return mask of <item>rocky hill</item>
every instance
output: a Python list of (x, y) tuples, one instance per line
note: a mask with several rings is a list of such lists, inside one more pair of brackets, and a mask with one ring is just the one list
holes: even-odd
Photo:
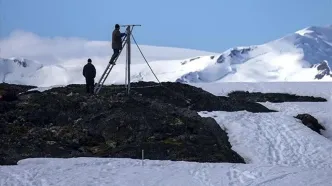
[(130, 158), (141, 158), (142, 149), (147, 159), (192, 161), (203, 162), (225, 162), (244, 163), (244, 159), (231, 149), (226, 132), (211, 118), (203, 118), (198, 115), (197, 111), (235, 111), (246, 110), (250, 112), (276, 112), (249, 100), (256, 100), (252, 98), (247, 100), (237, 98), (238, 94), (234, 93), (229, 97), (221, 97), (215, 96), (199, 88), (179, 83), (164, 83), (160, 86), (154, 83), (141, 82), (132, 84), (131, 96), (126, 96), (124, 86), (105, 86), (98, 95), (92, 95), (86, 94), (84, 85), (72, 85), (50, 89), (43, 92), (35, 91), (28, 91), (34, 86), (28, 86), (5, 84), (0, 84), (0, 134), (0, 164), (15, 164), (19, 159), (35, 157), (107, 157)]
[[(243, 163), (244, 161), (238, 154), (231, 150), (227, 135), (213, 119), (199, 117), (196, 111), (201, 110), (213, 110), (217, 108), (229, 110), (242, 110), (246, 107), (230, 100), (222, 103), (219, 98), (200, 89), (180, 84), (167, 84), (163, 87), (144, 88), (136, 89), (134, 84), (131, 96), (125, 96), (123, 87), (106, 87), (102, 90), (100, 95), (85, 95), (83, 85), (71, 85), (61, 88), (55, 88), (42, 92), (35, 91), (24, 92), (34, 87), (16, 85), (2, 84), (0, 88), (4, 96), (0, 104), (0, 155), (0, 164), (14, 164), (21, 159), (31, 157), (72, 157), (83, 156), (141, 158), (141, 151), (144, 150), (146, 159), (161, 159), (209, 162), (236, 162)], [(256, 103), (248, 103), (247, 109), (254, 111), (270, 111), (266, 108)], [(138, 86), (151, 85), (148, 83), (144, 84), (140, 83)]]

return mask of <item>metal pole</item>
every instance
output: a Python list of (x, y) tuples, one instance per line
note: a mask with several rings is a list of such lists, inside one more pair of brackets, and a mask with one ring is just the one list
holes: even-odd
[[(128, 84), (127, 76), (128, 72), (128, 52), (126, 52), (126, 57), (125, 72), (125, 88), (127, 92)], [(126, 41), (127, 43), (127, 40)]]
[(144, 150), (142, 150), (142, 167), (144, 164)]
[(131, 56), (131, 46), (130, 42), (131, 38), (130, 26), (131, 25), (127, 26), (127, 95), (131, 94), (130, 93), (130, 72)]

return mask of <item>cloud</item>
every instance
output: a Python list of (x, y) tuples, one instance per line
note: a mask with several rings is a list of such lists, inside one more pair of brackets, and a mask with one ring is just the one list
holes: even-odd
[(21, 57), (33, 60), (39, 61), (45, 64), (51, 64), (60, 63), (68, 60), (88, 58), (88, 57), (95, 56), (103, 57), (110, 56), (110, 52), (111, 48), (109, 42), (103, 41), (88, 41), (80, 38), (48, 37), (41, 37), (35, 34), (29, 32), (19, 31), (14, 31), (9, 37), (0, 41), (1, 56), (5, 58), (14, 57)]
[[(18, 30), (11, 33), (8, 38), (6, 38), (0, 41), (1, 57), (7, 58), (14, 57), (21, 57), (40, 62), (44, 64), (56, 64), (67, 63), (70, 61), (82, 61), (85, 63), (88, 58), (92, 58), (96, 60), (102, 60), (102, 63), (108, 62), (113, 52), (110, 41), (91, 41), (81, 38), (48, 37), (42, 37), (30, 32), (26, 32), (21, 30)], [(208, 55), (213, 53), (194, 50), (164, 47), (144, 46), (140, 46), (143, 52), (149, 61), (183, 59), (192, 57), (196, 55)], [(132, 51), (133, 63), (145, 63), (141, 55), (134, 44), (132, 46)], [(122, 64), (125, 60), (125, 53), (123, 52), (120, 59)]]
[[(86, 63), (88, 58), (92, 59), (97, 71), (96, 82), (104, 71), (113, 52), (110, 41), (91, 41), (81, 38), (47, 37), (42, 37), (30, 32), (20, 31), (15, 31), (6, 38), (0, 41), (1, 55), (2, 58), (24, 58), (30, 60), (32, 65), (34, 61), (43, 64), (43, 68), (37, 70), (33, 68), (24, 69), (24, 74), (20, 67), (14, 68), (10, 73), (4, 68), (0, 68), (0, 74), (6, 75), (6, 81), (19, 84), (26, 84), (42, 86), (64, 85), (69, 84), (84, 83), (84, 79), (82, 75), (82, 68)], [(215, 55), (212, 53), (194, 50), (165, 47), (145, 46), (140, 44), (140, 47), (149, 62), (158, 61), (163, 62), (150, 63), (156, 73), (160, 73), (165, 80), (177, 78), (177, 73), (186, 73), (180, 68), (184, 68), (178, 61), (183, 61), (184, 59), (204, 55)], [(132, 63), (136, 65), (131, 68), (132, 79), (139, 79), (143, 74), (145, 79), (151, 80), (155, 79), (140, 53), (135, 44), (132, 44)], [(125, 64), (126, 56), (124, 51), (120, 56), (116, 66), (113, 68), (111, 76), (106, 81), (106, 83), (124, 83), (125, 79)], [(173, 63), (167, 60), (178, 60)], [(11, 64), (2, 63), (6, 66)]]

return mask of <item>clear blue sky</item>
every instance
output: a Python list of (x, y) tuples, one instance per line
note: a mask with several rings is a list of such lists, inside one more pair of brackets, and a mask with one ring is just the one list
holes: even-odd
[(15, 29), (33, 32), (42, 36), (68, 36), (81, 37), (91, 40), (110, 40), (110, 34), (115, 23), (126, 24), (142, 24), (142, 27), (136, 27), (134, 34), (140, 44), (191, 48), (215, 52), (221, 52), (228, 48), (243, 45), (260, 44), (311, 25), (319, 26), (328, 24), (332, 24), (332, 0), (125, 0), (18, 0), (0, 0), (0, 38), (8, 36)]

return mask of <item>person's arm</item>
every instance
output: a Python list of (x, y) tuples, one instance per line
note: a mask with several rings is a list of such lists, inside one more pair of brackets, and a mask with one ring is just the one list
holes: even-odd
[(86, 66), (84, 66), (83, 71), (82, 73), (85, 78), (86, 70)]
[(114, 37), (119, 38), (117, 37), (121, 37), (121, 32), (118, 30), (116, 30), (114, 34)]
[(124, 33), (119, 34), (122, 36), (120, 37), (126, 36), (128, 34)]
[(93, 78), (97, 77), (96, 76), (96, 70), (94, 66), (93, 67)]

